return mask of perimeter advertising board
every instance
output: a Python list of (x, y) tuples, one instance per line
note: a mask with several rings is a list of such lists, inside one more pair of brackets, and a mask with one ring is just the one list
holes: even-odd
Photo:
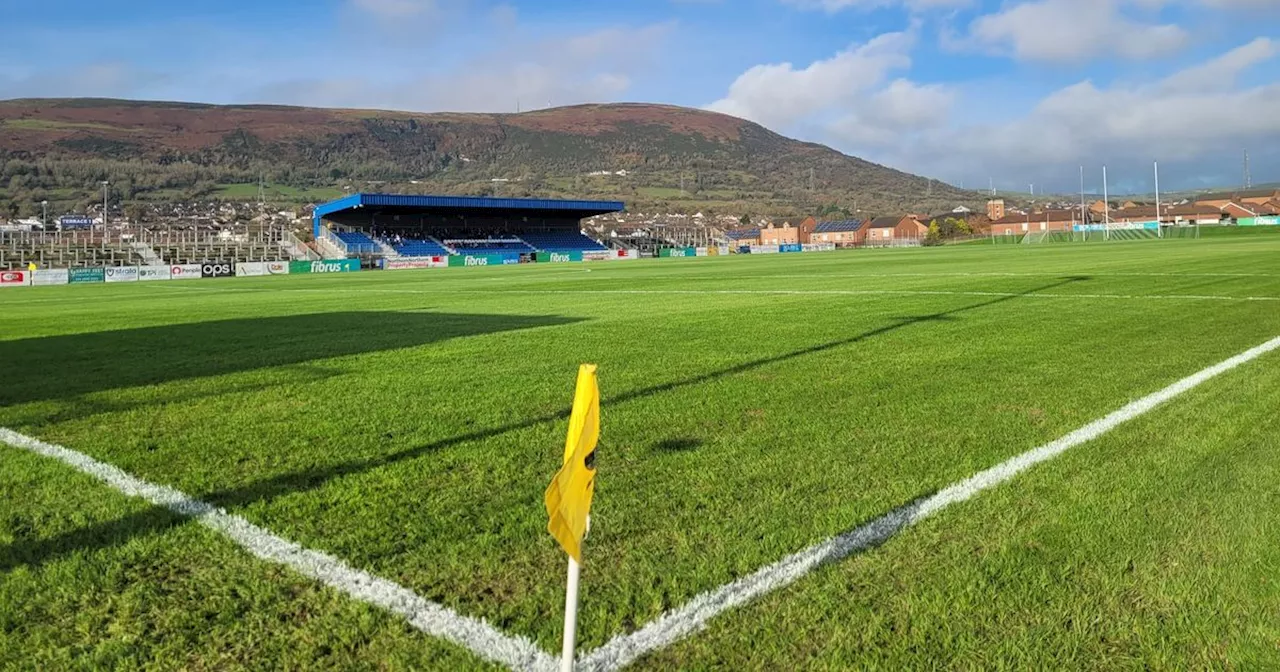
[(289, 274), (308, 273), (330, 273), (353, 272), (360, 270), (360, 259), (339, 259), (337, 260), (303, 261), (294, 261), (289, 263)]
[(0, 271), (0, 287), (10, 287), (25, 286), (30, 284), (30, 271), (17, 270), (11, 271)]
[(149, 265), (139, 267), (138, 280), (143, 281), (152, 281), (169, 280), (172, 276), (171, 267), (166, 265)]
[(205, 278), (213, 278), (230, 277), (234, 275), (234, 268), (230, 262), (205, 261), (200, 264), (200, 277)]
[(170, 266), (170, 278), (175, 280), (182, 279), (190, 279), (202, 277), (202, 268), (200, 264), (181, 264)]
[(238, 277), (251, 277), (262, 276), (267, 274), (266, 264), (263, 262), (238, 262), (235, 266), (235, 275)]
[(32, 277), (32, 285), (40, 286), (55, 285), (64, 285), (69, 283), (68, 269), (40, 269), (31, 273)]
[(134, 266), (125, 266), (121, 267), (106, 267), (104, 275), (105, 282), (111, 283), (122, 282), (136, 282), (139, 276), (138, 267)]
[(73, 268), (68, 270), (68, 284), (95, 283), (100, 283), (105, 281), (105, 272), (103, 267), (92, 267), (90, 268)]
[(284, 261), (278, 261), (274, 262), (266, 262), (266, 270), (268, 275), (287, 275), (290, 271), (290, 262)]
[(390, 259), (384, 261), (384, 270), (397, 270), (412, 269), (435, 268), (447, 267), (450, 259), (446, 256), (435, 256), (431, 257)]

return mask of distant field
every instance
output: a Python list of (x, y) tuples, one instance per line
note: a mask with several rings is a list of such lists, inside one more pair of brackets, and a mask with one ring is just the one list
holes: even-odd
[[(599, 363), (603, 426), (593, 524), (584, 567), (580, 643), (590, 670), (613, 666), (588, 652), (782, 558), (933, 495), (949, 485), (1058, 438), (1186, 377), (1280, 336), (1280, 234), (1090, 245), (981, 245), (893, 250), (62, 287), (0, 291), (0, 426), (69, 448), (228, 511), (270, 532), (407, 588), (419, 597), (558, 652), (565, 558), (546, 531), (542, 493), (558, 465), (576, 366)], [(1276, 669), (1280, 656), (1280, 351), (1258, 356), (1019, 476), (694, 628), (620, 660), (637, 669)], [(401, 618), (249, 553), (208, 527), (123, 494), (59, 462), (0, 444), (0, 668), (492, 669), (494, 664)]]
[[(341, 189), (321, 187), (304, 188), (268, 183), (264, 185), (265, 198), (270, 201), (277, 201), (282, 200), (294, 202), (327, 201), (342, 197), (344, 193)], [(213, 194), (217, 197), (228, 200), (249, 201), (257, 200), (259, 196), (259, 191), (257, 182), (247, 184), (227, 184), (219, 185)]]
[(136, 133), (139, 129), (96, 123), (71, 122), (40, 119), (5, 119), (0, 121), (0, 125), (10, 128), (30, 130), (91, 130)]

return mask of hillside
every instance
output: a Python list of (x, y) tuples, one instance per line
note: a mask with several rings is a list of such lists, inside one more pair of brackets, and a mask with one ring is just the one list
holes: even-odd
[(631, 209), (693, 210), (773, 215), (859, 209), (865, 212), (947, 209), (961, 203), (976, 207), (982, 196), (845, 155), (825, 146), (791, 140), (750, 122), (720, 114), (673, 106), (642, 104), (584, 105), (511, 114), (420, 113), (271, 106), (235, 106), (94, 99), (0, 100), (0, 199), (9, 211), (32, 215), (43, 198), (65, 207), (85, 207), (98, 197), (98, 180), (110, 180), (122, 202), (210, 197), (255, 198), (259, 176), (269, 184), (269, 197), (284, 203), (317, 200), (351, 189), (514, 196), (611, 197), (627, 201)]

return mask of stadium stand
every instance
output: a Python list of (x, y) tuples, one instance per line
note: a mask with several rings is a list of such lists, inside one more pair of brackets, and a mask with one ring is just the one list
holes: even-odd
[(433, 238), (415, 239), (399, 237), (396, 242), (387, 243), (400, 255), (406, 257), (424, 257), (445, 256), (451, 254), (449, 250)]
[(2, 232), (0, 236), (0, 270), (21, 270), (33, 263), (42, 268), (65, 268), (136, 265), (146, 263), (143, 255), (127, 240), (92, 232), (57, 233), (35, 232)]
[(379, 247), (377, 243), (365, 233), (357, 231), (333, 231), (334, 235), (347, 244), (347, 251), (353, 255), (372, 255), (379, 251)]
[(473, 254), (506, 254), (535, 252), (534, 248), (518, 238), (475, 238), (471, 239), (447, 239), (443, 241), (446, 246), (460, 253)]
[(285, 229), (240, 230), (226, 229), (175, 229), (147, 230), (132, 231), (0, 232), (0, 270), (22, 269), (32, 262), (42, 268), (67, 268), (215, 262), (244, 262), (277, 261), (308, 258), (300, 242)]
[(608, 250), (605, 246), (583, 234), (579, 232), (569, 231), (565, 232), (547, 232), (523, 233), (518, 237), (532, 247), (540, 251), (553, 252), (596, 251)]

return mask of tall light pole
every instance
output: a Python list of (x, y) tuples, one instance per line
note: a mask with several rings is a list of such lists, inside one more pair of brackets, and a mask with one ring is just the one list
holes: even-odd
[(107, 225), (107, 211), (108, 191), (109, 181), (104, 180), (100, 182), (103, 189), (103, 204), (102, 221), (104, 232), (105, 232)]
[(42, 228), (47, 229), (47, 209), (48, 201), (43, 199), (41, 203), (42, 207)]

